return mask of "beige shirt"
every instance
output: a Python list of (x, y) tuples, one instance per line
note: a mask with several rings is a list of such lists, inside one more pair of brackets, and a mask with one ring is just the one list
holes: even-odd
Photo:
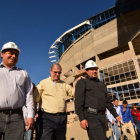
[(41, 99), (41, 108), (43, 108), (45, 112), (53, 113), (64, 112), (65, 112), (66, 108), (66, 100), (67, 96), (73, 96), (74, 94), (72, 90), (72, 87), (64, 82), (64, 81), (59, 80), (58, 82), (53, 82), (51, 79), (51, 77), (48, 78), (43, 80), (38, 84), (36, 89), (35, 91), (34, 98), (35, 102), (40, 102)]

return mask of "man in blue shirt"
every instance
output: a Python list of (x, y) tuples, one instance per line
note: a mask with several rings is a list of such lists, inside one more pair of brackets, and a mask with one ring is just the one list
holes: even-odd
[(122, 107), (121, 105), (121, 110), (122, 118), (124, 123), (122, 127), (123, 135), (124, 136), (125, 135), (128, 139), (132, 140), (136, 140), (136, 138), (133, 126), (134, 124), (134, 122), (130, 111), (128, 107), (127, 106), (128, 104), (126, 100), (124, 100), (123, 103)]

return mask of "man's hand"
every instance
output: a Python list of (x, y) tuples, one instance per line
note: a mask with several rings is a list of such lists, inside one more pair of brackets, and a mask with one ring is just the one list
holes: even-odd
[(82, 127), (85, 131), (87, 129), (88, 125), (88, 124), (87, 120), (82, 120), (80, 123), (81, 129)]
[(115, 122), (113, 121), (110, 123), (114, 125)]
[(34, 123), (34, 119), (32, 118), (27, 118), (25, 123), (26, 127), (26, 131), (29, 131), (27, 130), (32, 129)]
[(117, 122), (121, 122), (121, 117), (119, 116), (116, 117)]

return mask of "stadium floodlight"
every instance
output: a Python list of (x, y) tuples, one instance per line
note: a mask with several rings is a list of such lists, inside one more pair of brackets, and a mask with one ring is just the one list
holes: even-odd
[(57, 56), (55, 55), (51, 56), (48, 58), (53, 58)]
[(56, 60), (51, 60), (51, 63), (56, 62)]
[(48, 53), (51, 54), (55, 53), (56, 55), (56, 52), (55, 51), (52, 51)]
[(57, 46), (53, 45), (55, 46), (51, 46), (50, 49), (57, 48)]

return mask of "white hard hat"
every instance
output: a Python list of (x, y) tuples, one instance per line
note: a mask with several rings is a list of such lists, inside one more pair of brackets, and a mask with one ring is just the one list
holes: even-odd
[(98, 67), (94, 61), (92, 60), (88, 60), (85, 65), (85, 69), (92, 68), (98, 68)]
[(13, 42), (7, 42), (9, 43), (5, 43), (2, 47), (1, 52), (4, 50), (9, 49), (14, 49), (18, 51), (20, 53), (21, 52), (17, 45)]

